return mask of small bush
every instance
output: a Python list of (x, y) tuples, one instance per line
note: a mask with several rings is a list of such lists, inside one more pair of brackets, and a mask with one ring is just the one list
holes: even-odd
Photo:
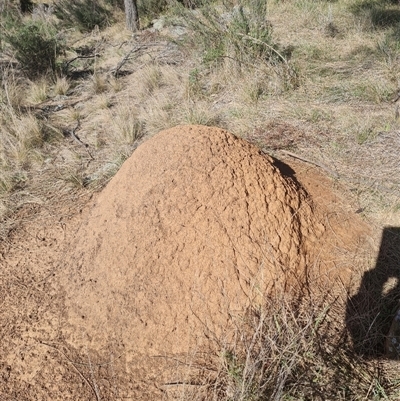
[(62, 21), (64, 25), (71, 27), (77, 27), (81, 32), (90, 31), (94, 29), (97, 25), (101, 29), (107, 26), (110, 22), (111, 16), (111, 12), (107, 7), (96, 0), (60, 0), (55, 4), (54, 11), (56, 16)]
[(227, 57), (235, 58), (238, 62), (250, 62), (256, 59), (270, 60), (279, 56), (276, 52), (277, 46), (273, 43), (272, 36), (272, 28), (270, 24), (267, 20), (267, 4), (266, 0), (251, 0), (246, 2), (242, 1), (238, 5), (232, 8), (225, 4), (225, 12), (221, 14), (220, 10), (215, 9), (212, 5), (205, 6), (195, 13), (185, 10), (182, 6), (181, 13), (189, 27), (193, 31), (196, 38), (203, 50), (203, 61), (207, 63), (220, 62), (222, 58)]
[(280, 48), (273, 38), (271, 25), (267, 18), (267, 0), (240, 0), (238, 5), (233, 7), (226, 2), (223, 5), (223, 9), (218, 5), (211, 3), (194, 11), (186, 9), (182, 6), (175, 6), (174, 12), (181, 20), (181, 24), (186, 25), (192, 34), (190, 38), (192, 47), (201, 53), (203, 64), (207, 67), (223, 66), (227, 61), (232, 62), (239, 68), (253, 66), (261, 63), (268, 66), (272, 74), (277, 75), (282, 83), (282, 89), (287, 90), (297, 88), (299, 84), (299, 78), (296, 70), (289, 60), (291, 55), (289, 49)]
[(15, 56), (25, 71), (32, 77), (38, 76), (49, 71), (54, 71), (56, 66), (56, 59), (64, 47), (58, 38), (54, 28), (39, 21), (30, 21), (23, 24), (12, 33), (6, 34), (5, 39), (11, 45), (15, 51)]

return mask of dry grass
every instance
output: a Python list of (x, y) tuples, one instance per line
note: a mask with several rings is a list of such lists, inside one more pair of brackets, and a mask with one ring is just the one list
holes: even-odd
[[(272, 38), (297, 74), (297, 84), (291, 87), (285, 63), (269, 62), (256, 57), (250, 62), (230, 49), (226, 56), (215, 63), (205, 60), (196, 43), (199, 34), (190, 35), (190, 42), (179, 40), (180, 48), (153, 33), (143, 34), (139, 39), (144, 47), (127, 59), (120, 72), (127, 72), (126, 76), (115, 77), (110, 73), (135, 46), (119, 23), (102, 32), (96, 31), (83, 37), (71, 32), (71, 41), (76, 48), (88, 47), (99, 57), (79, 60), (69, 65), (70, 72), (95, 71), (84, 79), (58, 78), (51, 91), (45, 81), (29, 84), (10, 68), (3, 73), (1, 96), (2, 104), (2, 131), (23, 131), (25, 126), (34, 123), (32, 116), (19, 114), (28, 99), (37, 104), (53, 94), (67, 96), (59, 105), (70, 100), (74, 105), (43, 116), (52, 126), (71, 130), (80, 120), (85, 142), (94, 147), (91, 151), (96, 163), (91, 162), (88, 167), (74, 166), (88, 170), (83, 175), (92, 175), (94, 167), (101, 170), (101, 160), (112, 160), (104, 155), (118, 155), (119, 148), (134, 140), (138, 130), (145, 136), (180, 123), (196, 123), (220, 125), (247, 139), (273, 122), (285, 122), (306, 134), (302, 138), (291, 141), (291, 150), (325, 165), (337, 173), (339, 179), (356, 187), (361, 208), (376, 213), (383, 209), (394, 213), (398, 208), (400, 195), (399, 191), (397, 158), (399, 122), (395, 118), (395, 107), (389, 101), (398, 88), (400, 77), (398, 67), (399, 51), (394, 40), (395, 26), (373, 27), (371, 11), (353, 12), (355, 1), (317, 2), (304, 0), (291, 2), (272, 2), (268, 4), (268, 20), (272, 27)], [(37, 127), (27, 130), (28, 142), (42, 146)], [(7, 153), (18, 159), (26, 159), (24, 147)], [(66, 139), (53, 152), (79, 145)], [(257, 143), (260, 147), (270, 148), (260, 135)], [(172, 14), (168, 17), (172, 23), (180, 18)], [(288, 138), (282, 138), (281, 147), (287, 147)], [(110, 132), (115, 132), (115, 138), (109, 141)], [(279, 141), (274, 140), (274, 148), (279, 148)], [(22, 124), (20, 129), (15, 128), (15, 124)]]
[(325, 291), (324, 298), (316, 296), (299, 301), (285, 295), (268, 300), (262, 308), (252, 309), (237, 324), (230, 339), (219, 339), (213, 343), (214, 349), (206, 354), (199, 353), (190, 364), (193, 368), (194, 374), (183, 378), (175, 394), (176, 399), (185, 400), (234, 400), (239, 401), (262, 400), (369, 400), (388, 399), (395, 400), (400, 394), (399, 383), (389, 381), (391, 366), (377, 360), (368, 360), (356, 355), (342, 328), (342, 317), (338, 299)]
[(92, 76), (91, 81), (91, 92), (94, 94), (99, 94), (103, 93), (107, 91), (107, 81), (105, 77), (99, 73), (96, 73)]
[(118, 143), (131, 145), (137, 140), (141, 138), (143, 134), (143, 123), (138, 119), (136, 110), (128, 105), (126, 104), (118, 104), (115, 108), (115, 112), (110, 114), (110, 118), (112, 121), (112, 133), (114, 140)]
[(56, 81), (54, 85), (54, 91), (55, 95), (66, 95), (68, 91), (70, 88), (70, 81), (65, 77), (57, 77)]
[[(14, 72), (10, 70), (5, 70), (2, 77), (0, 95), (1, 103), (11, 108), (15, 109), (19, 109), (24, 102), (26, 97), (26, 92), (27, 83), (20, 78), (15, 76)], [(3, 114), (0, 118), (4, 119)]]
[(36, 104), (44, 102), (48, 97), (49, 87), (48, 83), (46, 79), (39, 79), (39, 80), (35, 82), (31, 82), (30, 87), (28, 93), (28, 99), (32, 104)]

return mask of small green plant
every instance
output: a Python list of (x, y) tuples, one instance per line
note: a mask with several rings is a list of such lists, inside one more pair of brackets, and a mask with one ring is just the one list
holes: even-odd
[(267, 0), (251, 0), (247, 1), (239, 1), (238, 5), (233, 8), (226, 4), (223, 15), (212, 5), (205, 6), (196, 14), (184, 10), (180, 10), (186, 18), (190, 27), (203, 47), (204, 55), (204, 62), (209, 63), (219, 60), (224, 57), (231, 57), (236, 59), (240, 62), (251, 62), (257, 59), (269, 60), (278, 57), (277, 47), (272, 38), (272, 27), (267, 18)]
[(29, 76), (34, 77), (42, 75), (46, 72), (51, 71), (55, 71), (56, 65), (56, 59), (63, 49), (63, 42), (58, 38), (56, 30), (53, 26), (37, 20), (31, 20), (23, 24), (11, 33), (5, 35), (5, 39), (11, 45), (15, 52), (15, 57)]

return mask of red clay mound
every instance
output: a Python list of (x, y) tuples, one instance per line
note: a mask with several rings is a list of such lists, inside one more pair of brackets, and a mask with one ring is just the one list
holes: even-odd
[(312, 208), (305, 192), (293, 179), (283, 177), (270, 158), (262, 155), (258, 149), (221, 129), (196, 126), (180, 126), (160, 133), (140, 146), (103, 191), (88, 218), (80, 228), (64, 266), (65, 276), (62, 280), (66, 291), (70, 325), (65, 331), (66, 338), (73, 347), (87, 347), (105, 357), (118, 350), (127, 377), (125, 390), (127, 395), (139, 394), (150, 399), (151, 387), (176, 379), (170, 357), (203, 350), (210, 338), (228, 339), (232, 326), (250, 304), (261, 302), (266, 291), (295, 285), (301, 278), (308, 261), (309, 250), (322, 229), (315, 221)]

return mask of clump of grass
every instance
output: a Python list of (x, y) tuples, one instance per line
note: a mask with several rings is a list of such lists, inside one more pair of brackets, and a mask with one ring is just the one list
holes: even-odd
[[(315, 400), (324, 399), (347, 400), (379, 399), (387, 397), (391, 394), (383, 389), (389, 384), (382, 374), (379, 363), (368, 361), (355, 355), (351, 345), (341, 333), (338, 325), (339, 313), (336, 308), (334, 299), (298, 301), (286, 294), (277, 298), (267, 299), (263, 306), (252, 308), (237, 324), (235, 332), (229, 340), (217, 341), (214, 352), (207, 362), (202, 362), (206, 369), (199, 374), (202, 389), (206, 394), (202, 399), (253, 401), (270, 400)], [(188, 399), (194, 395), (188, 385), (184, 399)]]
[[(8, 107), (0, 110), (9, 110), (9, 108), (17, 110), (21, 107), (26, 99), (26, 89), (27, 85), (20, 79), (15, 76), (12, 72), (4, 70), (2, 80), (0, 81), (1, 85), (0, 90), (0, 102)], [(6, 112), (0, 114), (4, 117), (10, 113)]]
[(217, 126), (221, 124), (221, 119), (216, 111), (212, 109), (210, 105), (204, 102), (197, 102), (193, 103), (191, 102), (184, 107), (182, 117), (182, 123), (187, 124), (201, 125), (212, 126)]
[(173, 127), (173, 126), (178, 124), (179, 120), (177, 117), (176, 109), (176, 105), (171, 98), (165, 95), (160, 95), (151, 99), (151, 101), (144, 110), (142, 110), (140, 114), (141, 118), (145, 125), (146, 133), (152, 135), (164, 129)]
[(31, 172), (33, 168), (37, 168), (43, 161), (47, 151), (45, 145), (61, 138), (62, 136), (58, 129), (31, 113), (23, 113), (9, 105), (0, 105), (0, 188), (1, 192), (11, 192), (18, 188), (22, 187), (28, 180)]
[(370, 29), (379, 28), (387, 28), (398, 24), (400, 16), (400, 10), (396, 6), (394, 1), (385, 1), (373, 0), (363, 1), (359, 0), (349, 4), (349, 8), (352, 13), (365, 19), (369, 22)]
[(156, 90), (160, 88), (163, 84), (163, 73), (158, 65), (149, 65), (142, 69), (138, 74), (138, 79), (140, 80), (142, 93), (144, 97), (152, 96)]
[(114, 136), (119, 144), (126, 144), (131, 145), (137, 140), (141, 138), (143, 134), (143, 125), (142, 121), (138, 118), (137, 114), (134, 109), (126, 105), (117, 105), (116, 110), (111, 117), (114, 127), (113, 132)]
[(199, 68), (195, 68), (191, 70), (190, 70), (188, 74), (188, 77), (186, 85), (186, 93), (189, 98), (201, 98), (204, 91), (204, 87), (202, 78), (202, 74)]
[(106, 77), (97, 72), (93, 74), (91, 81), (92, 86), (91, 91), (92, 93), (96, 94), (100, 94), (106, 92), (108, 88)]
[(22, 149), (26, 149), (27, 152), (29, 149), (40, 148), (43, 144), (45, 139), (43, 126), (37, 118), (31, 114), (27, 114), (20, 117), (15, 123), (13, 133), (15, 137), (20, 145)]
[(30, 87), (28, 99), (34, 104), (43, 102), (44, 101), (48, 98), (48, 83), (44, 78), (34, 82), (32, 82)]
[(114, 78), (116, 77), (111, 77), (109, 80), (110, 87), (111, 87), (114, 93), (116, 93), (120, 92), (123, 88), (123, 84), (121, 80), (122, 79)]
[(11, 191), (25, 181), (27, 171), (34, 160), (40, 157), (40, 152), (36, 151), (43, 145), (43, 130), (41, 125), (37, 119), (32, 115), (20, 116), (16, 115), (12, 109), (6, 110), (3, 109), (1, 111), (8, 114), (7, 119), (0, 127), (0, 169), (1, 181), (0, 185), (2, 192), (7, 192)]
[(57, 95), (62, 95), (62, 96), (67, 94), (70, 88), (70, 81), (65, 77), (57, 77), (56, 81), (54, 85), (54, 93)]

